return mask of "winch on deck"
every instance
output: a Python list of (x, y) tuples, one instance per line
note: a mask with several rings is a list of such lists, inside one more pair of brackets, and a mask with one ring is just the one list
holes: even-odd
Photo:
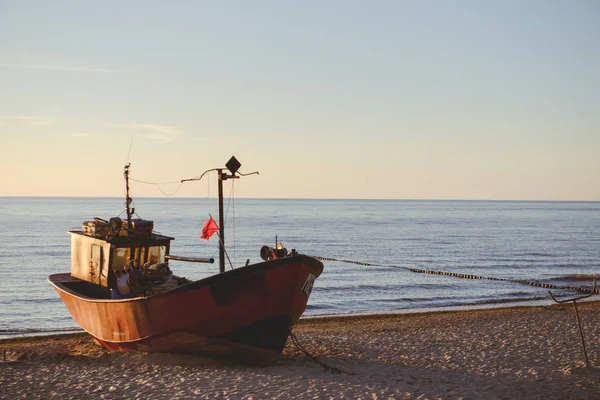
[(287, 249), (283, 247), (283, 245), (279, 242), (277, 242), (275, 248), (273, 248), (267, 245), (263, 246), (260, 251), (260, 255), (263, 260), (266, 261), (277, 259), (289, 256), (295, 256), (297, 253), (295, 249), (293, 249), (288, 253)]

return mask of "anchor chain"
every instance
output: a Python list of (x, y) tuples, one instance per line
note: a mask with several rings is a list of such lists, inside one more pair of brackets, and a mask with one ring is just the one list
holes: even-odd
[(373, 264), (364, 262), (360, 262), (348, 260), (344, 260), (332, 258), (314, 256), (312, 257), (320, 261), (337, 261), (349, 263), (366, 266), (381, 266), (378, 264)]
[[(525, 280), (518, 280), (494, 277), (487, 277), (469, 274), (456, 273), (445, 271), (439, 271), (415, 268), (396, 266), (392, 266), (396, 268), (402, 268), (417, 273), (450, 276), (465, 279), (473, 279), (486, 280), (501, 281), (533, 286), (537, 287), (562, 290), (571, 290), (585, 293), (600, 294), (600, 289), (592, 290), (583, 287), (548, 284)], [(318, 260), (325, 261), (335, 261), (349, 263), (366, 266), (379, 266), (390, 267), (390, 265), (377, 264), (332, 258), (320, 257), (313, 257)]]

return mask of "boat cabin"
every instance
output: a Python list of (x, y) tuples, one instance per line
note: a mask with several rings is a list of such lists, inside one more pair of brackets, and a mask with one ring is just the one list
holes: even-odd
[(169, 273), (166, 258), (169, 254), (170, 242), (174, 238), (153, 233), (153, 222), (144, 220), (132, 220), (132, 229), (127, 229), (127, 222), (123, 222), (118, 218), (112, 218), (109, 222), (96, 217), (95, 221), (87, 221), (83, 223), (83, 229), (70, 231), (71, 237), (71, 276), (78, 279), (112, 289), (119, 289), (119, 279), (123, 276), (127, 277), (135, 271), (148, 272), (157, 270), (156, 266), (162, 266), (162, 271)]

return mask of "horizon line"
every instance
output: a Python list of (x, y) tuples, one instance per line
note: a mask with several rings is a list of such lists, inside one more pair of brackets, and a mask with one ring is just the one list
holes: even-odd
[[(300, 197), (238, 197), (237, 200), (320, 200), (333, 201), (337, 200), (356, 201), (454, 201), (477, 202), (587, 202), (589, 203), (600, 202), (600, 200), (585, 200), (563, 199), (560, 200), (554, 199), (471, 199), (449, 198), (318, 198), (308, 197), (304, 198)], [(122, 199), (122, 196), (59, 196), (55, 195), (45, 196), (19, 195), (0, 195), (0, 198), (48, 198), (67, 199), (71, 198), (82, 199)], [(217, 197), (190, 197), (186, 196), (176, 197), (138, 196), (135, 198), (152, 199), (170, 199), (217, 200)]]

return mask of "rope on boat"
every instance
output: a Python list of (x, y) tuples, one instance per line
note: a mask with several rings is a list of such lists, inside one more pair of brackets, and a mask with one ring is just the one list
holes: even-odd
[(355, 375), (354, 373), (345, 371), (336, 367), (333, 367), (324, 363), (320, 361), (314, 356), (311, 355), (300, 343), (296, 335), (290, 330), (290, 336), (294, 345), (313, 361), (320, 365), (325, 370), (334, 374), (342, 374), (342, 373), (350, 375)]
[[(584, 287), (572, 286), (567, 286), (541, 283), (527, 280), (516, 280), (504, 278), (492, 277), (487, 277), (475, 275), (450, 272), (404, 267), (393, 266), (397, 268), (403, 268), (412, 272), (417, 273), (450, 276), (465, 279), (473, 279), (486, 280), (501, 281), (521, 284), (550, 289), (567, 290), (571, 290), (586, 293), (600, 294), (600, 289), (592, 290)], [(376, 264), (347, 260), (322, 257), (313, 257), (318, 260), (323, 261), (335, 261), (349, 263), (366, 266), (390, 266), (388, 265)]]
[(314, 258), (321, 261), (336, 261), (349, 263), (366, 266), (382, 266), (379, 264), (374, 264), (363, 262), (359, 262), (355, 261), (338, 259), (314, 256), (312, 257)]

